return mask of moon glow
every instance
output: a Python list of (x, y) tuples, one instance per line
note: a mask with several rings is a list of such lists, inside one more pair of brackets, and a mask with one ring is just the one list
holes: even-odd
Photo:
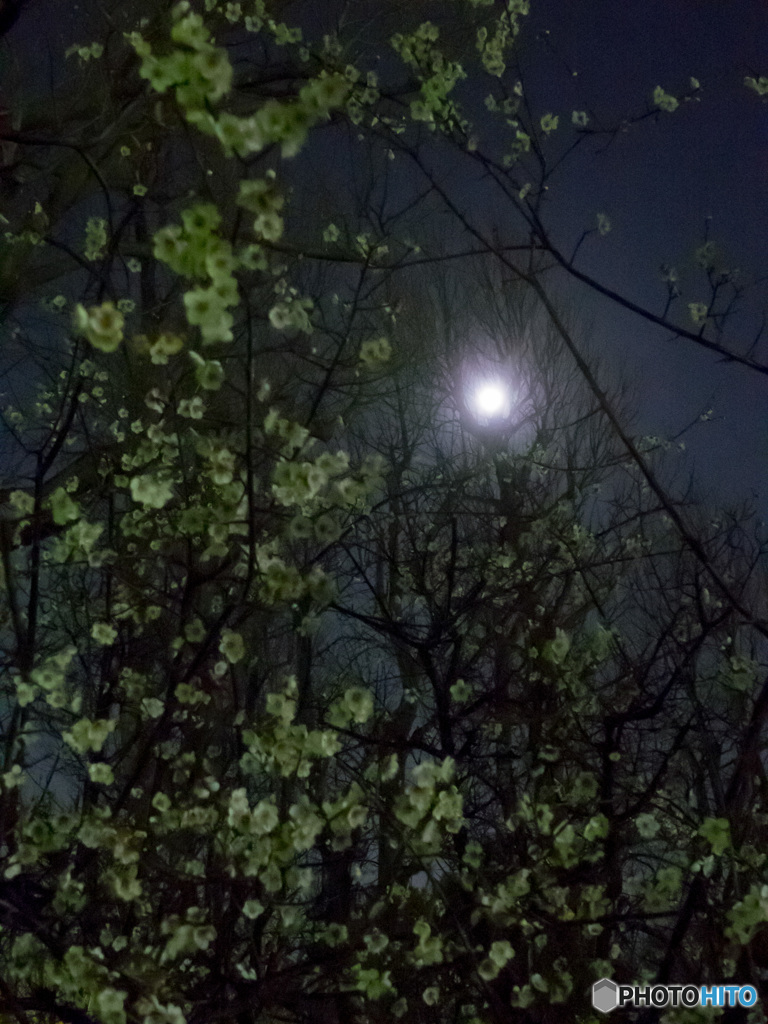
[(508, 403), (508, 396), (504, 388), (499, 383), (486, 383), (479, 386), (475, 391), (474, 402), (477, 412), (481, 417), (492, 418), (503, 415)]

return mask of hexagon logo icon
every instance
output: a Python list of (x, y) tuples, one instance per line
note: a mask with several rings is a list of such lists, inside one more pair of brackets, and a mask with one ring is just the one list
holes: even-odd
[(618, 986), (611, 980), (603, 978), (593, 984), (592, 993), (592, 1003), (594, 1008), (603, 1013), (608, 1013), (618, 1006)]

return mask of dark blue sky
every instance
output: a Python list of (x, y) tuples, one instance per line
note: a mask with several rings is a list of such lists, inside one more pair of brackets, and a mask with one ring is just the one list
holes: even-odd
[[(683, 289), (678, 316), (686, 326), (686, 303), (706, 297), (703, 276), (692, 267), (693, 250), (701, 243), (708, 217), (710, 237), (722, 247), (728, 267), (741, 267), (745, 281), (755, 279), (732, 322), (731, 339), (753, 340), (768, 300), (764, 277), (768, 272), (768, 106), (742, 84), (746, 74), (768, 74), (768, 4), (763, 0), (666, 0), (620, 3), (614, 0), (533, 0), (531, 17), (537, 31), (550, 30), (546, 40), (525, 55), (529, 91), (562, 115), (571, 107), (590, 110), (605, 126), (649, 109), (655, 85), (679, 96), (693, 75), (702, 83), (701, 99), (622, 132), (600, 153), (591, 145), (571, 157), (553, 187), (548, 221), (566, 253), (583, 228), (594, 226), (595, 211), (606, 212), (613, 226), (609, 235), (591, 240), (580, 252), (579, 266), (613, 289), (659, 313), (665, 301), (658, 268), (665, 262), (679, 268)], [(759, 492), (762, 512), (768, 512), (768, 378), (732, 364), (724, 365), (689, 341), (667, 341), (664, 332), (596, 297), (586, 303), (602, 348), (637, 381), (643, 425), (650, 431), (675, 430), (712, 399), (715, 418), (688, 438), (701, 482), (727, 501)], [(768, 362), (768, 342), (762, 346), (763, 361)]]
[[(609, 125), (649, 110), (655, 85), (680, 95), (693, 75), (702, 83), (701, 99), (618, 134), (609, 145), (591, 143), (570, 157), (553, 183), (546, 216), (555, 242), (567, 253), (584, 228), (593, 227), (597, 210), (609, 216), (613, 228), (606, 237), (593, 237), (580, 251), (578, 266), (622, 294), (660, 313), (665, 294), (658, 267), (664, 262), (678, 266), (684, 291), (677, 316), (689, 328), (685, 304), (704, 297), (703, 280), (692, 267), (693, 250), (701, 243), (707, 217), (711, 236), (722, 248), (729, 265), (741, 267), (746, 282), (755, 279), (732, 322), (731, 339), (742, 338), (742, 348), (754, 337), (768, 303), (766, 245), (768, 234), (768, 106), (742, 85), (745, 74), (768, 74), (768, 1), (754, 0), (532, 0), (522, 57), (527, 90), (539, 112), (550, 109), (566, 123), (573, 108), (591, 111), (594, 123)], [(597, 297), (581, 294), (583, 313), (609, 360), (637, 383), (642, 430), (673, 433), (705, 408), (713, 407), (714, 419), (698, 428), (688, 439), (702, 486), (731, 501), (758, 492), (763, 513), (768, 514), (768, 379), (733, 364), (724, 365), (689, 341), (670, 341), (663, 331)], [(48, 0), (35, 0), (5, 43), (4, 65), (39, 81), (42, 53), (54, 53), (74, 40), (86, 41), (84, 9)], [(768, 362), (768, 338), (762, 358)]]

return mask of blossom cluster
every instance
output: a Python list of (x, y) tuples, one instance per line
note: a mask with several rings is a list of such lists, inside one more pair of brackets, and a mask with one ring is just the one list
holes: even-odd
[(78, 303), (74, 311), (74, 330), (85, 337), (93, 347), (105, 352), (114, 352), (119, 346), (123, 339), (124, 316), (110, 300), (86, 310), (83, 305)]

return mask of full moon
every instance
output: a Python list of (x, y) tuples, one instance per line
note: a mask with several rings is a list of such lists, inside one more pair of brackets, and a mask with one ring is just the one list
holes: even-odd
[(479, 386), (475, 393), (475, 404), (479, 415), (486, 417), (493, 417), (502, 414), (507, 402), (507, 394), (499, 384), (491, 383)]

